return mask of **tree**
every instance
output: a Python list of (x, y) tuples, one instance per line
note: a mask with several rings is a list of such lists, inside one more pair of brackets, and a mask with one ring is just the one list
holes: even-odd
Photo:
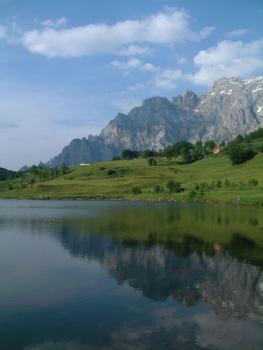
[(212, 140), (207, 140), (204, 145), (204, 151), (206, 155), (207, 155), (211, 154), (213, 150), (216, 146), (215, 142)]
[(179, 141), (176, 144), (165, 147), (163, 151), (162, 152), (163, 155), (169, 158), (174, 157), (178, 157), (180, 154), (183, 158), (184, 155), (189, 154), (190, 154), (190, 150), (191, 150), (195, 147), (190, 142), (183, 140)]
[(195, 159), (193, 155), (193, 154), (190, 149), (183, 149), (181, 152), (182, 159), (183, 163), (187, 164), (193, 162)]
[(122, 158), (125, 159), (133, 159), (138, 157), (140, 153), (137, 151), (136, 150), (124, 149), (122, 152)]
[(233, 165), (241, 164), (251, 159), (255, 156), (256, 152), (249, 148), (245, 148), (240, 145), (236, 144), (229, 149), (229, 156), (231, 161)]
[(197, 141), (195, 145), (194, 146), (193, 154), (195, 159), (197, 160), (198, 159), (202, 159), (204, 155), (204, 151), (202, 142), (201, 141)]
[(148, 158), (153, 157), (157, 155), (157, 154), (158, 153), (153, 150), (147, 149), (143, 151), (141, 156), (143, 157), (141, 158)]
[(65, 165), (63, 165), (62, 170), (62, 174), (64, 175), (68, 173), (69, 171), (69, 167)]

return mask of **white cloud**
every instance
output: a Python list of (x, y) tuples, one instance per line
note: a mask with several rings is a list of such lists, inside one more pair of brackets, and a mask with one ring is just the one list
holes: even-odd
[(169, 44), (187, 40), (195, 41), (203, 39), (211, 33), (214, 27), (205, 27), (199, 32), (195, 32), (190, 29), (190, 17), (184, 10), (171, 9), (137, 20), (127, 20), (110, 25), (104, 24), (90, 24), (83, 26), (60, 30), (52, 28), (46, 28), (42, 30), (34, 30), (25, 32), (22, 38), (22, 43), (29, 51), (51, 57), (59, 56), (60, 57), (76, 57), (98, 53), (113, 53), (120, 49), (125, 45), (142, 43), (155, 44)]
[(39, 23), (44, 26), (49, 27), (57, 28), (58, 27), (62, 26), (66, 24), (67, 20), (65, 17), (61, 17), (61, 18), (55, 20), (47, 19), (40, 22)]
[(187, 76), (183, 74), (181, 70), (179, 69), (161, 68), (163, 67), (156, 66), (150, 63), (144, 63), (140, 60), (136, 58), (131, 58), (126, 62), (115, 60), (111, 62), (113, 66), (125, 72), (135, 69), (142, 71), (146, 71), (154, 73), (153, 79), (147, 84), (137, 84), (127, 89), (131, 91), (135, 91), (144, 87), (149, 84), (156, 87), (160, 89), (169, 90), (173, 90), (176, 86), (176, 82), (179, 80), (183, 80), (187, 78)]
[(125, 47), (121, 49), (117, 52), (118, 55), (123, 56), (129, 56), (142, 55), (146, 54), (151, 53), (151, 49), (150, 48), (136, 45), (130, 45), (127, 47)]
[(128, 61), (124, 62), (125, 61), (113, 60), (111, 63), (113, 66), (121, 70), (128, 71), (126, 70), (137, 69), (144, 71), (156, 71), (160, 69), (160, 68), (150, 63), (144, 63), (140, 60), (136, 58), (130, 58)]
[(236, 76), (244, 78), (257, 73), (263, 70), (263, 38), (258, 39), (249, 43), (245, 43), (241, 41), (220, 41), (217, 45), (201, 51), (194, 57), (194, 62), (198, 69), (196, 73), (187, 77), (196, 84), (207, 85), (211, 85), (217, 78), (224, 77)]
[(227, 33), (226, 34), (227, 37), (231, 38), (243, 36), (247, 34), (248, 33), (248, 29), (242, 28), (241, 29), (237, 29), (229, 32)]
[(113, 60), (111, 63), (111, 65), (119, 69), (124, 70), (128, 70), (141, 67), (142, 66), (142, 62), (138, 59), (136, 58), (132, 58), (125, 62), (117, 60)]
[(4, 39), (6, 37), (6, 33), (7, 31), (5, 26), (0, 25), (0, 39)]
[(160, 71), (157, 75), (154, 80), (154, 86), (165, 90), (172, 90), (176, 88), (176, 82), (180, 80), (184, 80), (186, 78), (180, 69), (171, 69), (167, 68), (169, 69), (164, 69)]

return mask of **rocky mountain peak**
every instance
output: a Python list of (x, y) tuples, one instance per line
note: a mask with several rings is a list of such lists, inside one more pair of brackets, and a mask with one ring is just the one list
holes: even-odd
[(183, 95), (184, 96), (180, 95), (173, 97), (171, 102), (175, 105), (185, 108), (195, 108), (199, 101), (199, 97), (192, 91), (190, 90), (186, 90)]
[(238, 134), (245, 134), (263, 126), (263, 76), (243, 81), (236, 77), (222, 78), (215, 81), (212, 88), (200, 96), (190, 90), (186, 90), (183, 95), (174, 96), (171, 101), (164, 97), (152, 97), (145, 100), (141, 106), (135, 107), (127, 114), (119, 113), (102, 131), (99, 136), (90, 136), (86, 138), (75, 140), (63, 149), (62, 153), (46, 164), (54, 168), (63, 164), (70, 165), (76, 165), (82, 162), (86, 162), (110, 160), (115, 155), (119, 155), (124, 148), (142, 150), (147, 148), (154, 149), (159, 149), (183, 139), (193, 142), (200, 140), (212, 139), (216, 142), (229, 141)]
[(215, 90), (226, 87), (235, 86), (242, 86), (243, 82), (240, 78), (236, 77), (232, 77), (228, 78), (226, 76), (215, 81), (213, 85), (212, 89)]
[(158, 106), (165, 105), (163, 106), (170, 104), (170, 103), (168, 99), (164, 97), (160, 97), (156, 96), (157, 97), (152, 97), (147, 99), (143, 101), (143, 106), (150, 106), (148, 107)]

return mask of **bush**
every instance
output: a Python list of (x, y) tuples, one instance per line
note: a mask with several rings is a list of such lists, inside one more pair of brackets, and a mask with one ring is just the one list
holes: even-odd
[(138, 187), (133, 187), (131, 190), (132, 194), (136, 194), (134, 195), (138, 194), (141, 194), (142, 192), (142, 190)]
[(157, 164), (157, 162), (155, 158), (149, 158), (148, 161), (149, 166), (156, 166)]
[(164, 190), (163, 186), (161, 186), (157, 184), (157, 185), (154, 186), (154, 192), (159, 193), (159, 192), (163, 192)]
[(197, 182), (194, 186), (195, 190), (198, 191), (199, 191), (200, 187), (200, 186)]
[(116, 170), (112, 169), (110, 169), (107, 171), (107, 175), (110, 176), (115, 175), (116, 174)]
[(222, 181), (221, 180), (217, 180), (216, 184), (218, 188), (221, 188), (222, 184)]
[(250, 179), (248, 182), (249, 185), (252, 186), (257, 186), (258, 185), (258, 181), (255, 179)]
[(196, 197), (197, 193), (196, 191), (192, 190), (189, 192), (189, 199), (194, 199), (192, 198)]
[(177, 182), (176, 182), (173, 180), (169, 180), (166, 185), (166, 186), (170, 193), (178, 193), (182, 191), (181, 184)]

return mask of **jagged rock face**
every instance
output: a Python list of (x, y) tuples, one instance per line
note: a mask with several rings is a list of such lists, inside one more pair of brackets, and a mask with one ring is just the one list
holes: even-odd
[(118, 154), (118, 151), (115, 152), (115, 145), (106, 145), (103, 140), (103, 139), (97, 136), (90, 136), (87, 138), (77, 139), (73, 139), (68, 146), (64, 147), (64, 148), (60, 154), (49, 161), (46, 165), (49, 167), (59, 167), (65, 165), (78, 165), (81, 163), (86, 163), (103, 160), (108, 159), (106, 160), (112, 159), (113, 154)]
[(149, 148), (160, 149), (169, 144), (181, 139), (188, 139), (192, 137), (194, 130), (198, 127), (200, 120), (199, 116), (195, 117), (187, 110), (183, 111), (183, 106), (171, 103), (168, 99), (159, 97), (154, 97), (144, 101), (142, 106), (133, 108), (127, 116), (121, 115), (120, 114), (113, 120), (109, 124), (105, 129), (103, 129), (100, 135), (104, 140), (106, 144), (115, 144), (121, 150), (125, 148), (140, 149), (138, 150)]
[(237, 78), (229, 78), (231, 79), (222, 78), (214, 83), (212, 90), (201, 96), (200, 101), (194, 111), (194, 112), (203, 117), (204, 124), (202, 132), (201, 139), (210, 138), (218, 142), (223, 140), (228, 141), (239, 134), (245, 134), (257, 128), (263, 124), (262, 114), (260, 108), (260, 103), (263, 107), (262, 99), (263, 95), (262, 91), (263, 85), (263, 78), (247, 81), (243, 81)]
[(200, 140), (212, 139), (217, 142), (229, 141), (239, 134), (245, 134), (254, 130), (263, 125), (263, 76), (245, 81), (238, 78), (223, 78), (216, 81), (211, 89), (200, 96), (191, 91), (186, 91), (184, 95), (173, 97), (171, 101), (161, 97), (153, 97), (145, 100), (141, 106), (133, 108), (127, 115), (119, 113), (101, 132), (99, 136), (73, 140), (70, 144), (63, 149), (62, 153), (48, 162), (47, 166), (76, 165), (82, 162), (109, 160), (115, 155), (119, 155), (124, 148), (130, 148), (138, 150), (149, 148), (158, 150), (168, 145), (183, 139), (193, 142)]

